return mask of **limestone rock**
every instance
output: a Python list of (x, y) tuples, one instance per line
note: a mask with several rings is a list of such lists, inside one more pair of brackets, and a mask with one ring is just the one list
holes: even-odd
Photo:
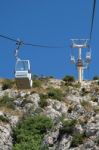
[(94, 147), (95, 145), (95, 143), (91, 140), (89, 140), (85, 142), (84, 145), (85, 150), (86, 149), (90, 149)]
[(60, 141), (58, 150), (65, 150), (69, 149), (71, 144), (72, 138), (71, 136), (65, 135), (61, 138), (63, 139)]
[(54, 109), (50, 106), (47, 106), (44, 111), (45, 115), (46, 115), (51, 118), (54, 122), (59, 122), (59, 120), (62, 115), (62, 114)]
[[(33, 115), (44, 114), (52, 119), (54, 125), (53, 128), (44, 135), (43, 144), (41, 144), (45, 146), (47, 145), (49, 150), (99, 150), (99, 146), (97, 142), (99, 138), (99, 107), (98, 109), (99, 101), (99, 88), (98, 81), (84, 81), (81, 86), (82, 87), (77, 87), (76, 82), (70, 85), (65, 86), (64, 81), (55, 79), (48, 79), (47, 82), (42, 83), (41, 89), (37, 91), (37, 89), (27, 90), (23, 90), (19, 91), (14, 89), (9, 89), (2, 91), (2, 88), (0, 84), (0, 98), (1, 98), (6, 95), (11, 98), (13, 98), (13, 103), (15, 107), (15, 110), (11, 108), (9, 108), (9, 103), (11, 102), (5, 100), (3, 105), (0, 106), (0, 118), (1, 116), (0, 125), (0, 150), (12, 150), (12, 127), (16, 127), (17, 123), (18, 123), (22, 116), (29, 115)], [(48, 95), (47, 94), (47, 88), (49, 88), (50, 87), (57, 88), (61, 88), (62, 91), (63, 89), (64, 97), (64, 101), (60, 101), (47, 98), (46, 100), (47, 102), (47, 106), (43, 108), (41, 108), (39, 104), (40, 100), (39, 92), (40, 93)], [(62, 120), (62, 119), (66, 120), (70, 119), (68, 120), (76, 119), (77, 123), (74, 125), (73, 130), (74, 128), (73, 133), (66, 133), (68, 128), (69, 128), (67, 124), (66, 129), (65, 131), (65, 126), (62, 134), (60, 131), (62, 130), (59, 130), (63, 127)], [(79, 134), (77, 135), (85, 133), (86, 136), (82, 144), (78, 144), (78, 146), (76, 147), (71, 147), (71, 142), (74, 134), (78, 133), (76, 134)], [(81, 101), (89, 102), (84, 104), (85, 106), (82, 105)], [(89, 109), (85, 109), (85, 108), (87, 104), (88, 104)], [(82, 89), (86, 90), (85, 91), (84, 94)], [(4, 123), (3, 121), (3, 116), (5, 119)], [(8, 121), (6, 123), (6, 119), (7, 117)], [(71, 123), (70, 126), (72, 126)]]
[(12, 139), (11, 135), (12, 133), (11, 128), (9, 124), (0, 124), (0, 150), (12, 150)]
[(7, 117), (11, 126), (11, 127), (15, 127), (16, 125), (19, 121), (19, 116), (17, 116), (6, 114)]
[(39, 101), (40, 103), (40, 99), (39, 94), (36, 93), (31, 95), (28, 97), (28, 101), (29, 99), (35, 106), (36, 109), (38, 106)]
[(99, 132), (99, 123), (94, 124), (96, 123), (90, 123), (86, 125), (86, 136), (90, 137), (88, 136), (94, 136), (95, 135), (98, 130)]
[(84, 132), (84, 130), (80, 124), (76, 124), (75, 126), (74, 133), (77, 134), (83, 134)]

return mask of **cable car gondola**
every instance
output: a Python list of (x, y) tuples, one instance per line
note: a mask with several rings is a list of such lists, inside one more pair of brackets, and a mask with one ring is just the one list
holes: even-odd
[(74, 64), (75, 62), (75, 57), (73, 56), (71, 56), (70, 60), (72, 61), (70, 62)]
[(15, 71), (15, 75), (16, 85), (18, 89), (28, 89), (32, 87), (32, 82), (30, 70), (30, 64), (29, 60), (20, 60), (20, 59), (16, 61)]
[(89, 50), (86, 54), (86, 62), (89, 63), (90, 63), (91, 59), (91, 52)]

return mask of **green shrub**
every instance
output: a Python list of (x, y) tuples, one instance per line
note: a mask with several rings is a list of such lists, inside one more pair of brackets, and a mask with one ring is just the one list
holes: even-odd
[(76, 79), (72, 76), (66, 75), (63, 79), (63, 81), (68, 82), (74, 82), (75, 80)]
[(99, 106), (96, 106), (94, 109), (95, 113), (99, 113)]
[(81, 133), (73, 135), (73, 138), (71, 143), (71, 147), (76, 147), (80, 145), (81, 144), (83, 144), (83, 142), (86, 136), (84, 135), (86, 134), (79, 134)]
[(81, 96), (84, 96), (88, 94), (88, 90), (87, 92), (86, 88), (82, 88), (81, 91)]
[(0, 107), (5, 107), (9, 108), (14, 109), (15, 107), (13, 103), (13, 98), (10, 98), (6, 95), (1, 98), (0, 99)]
[(64, 133), (72, 134), (74, 130), (74, 128), (77, 122), (74, 118), (73, 120), (67, 120), (63, 121), (63, 126), (61, 130), (61, 131), (64, 135)]
[(46, 94), (40, 93), (40, 99), (47, 99), (48, 97), (48, 95)]
[(37, 79), (35, 80), (33, 80), (33, 86), (34, 88), (39, 87), (41, 87), (41, 82), (42, 84), (41, 80)]
[(98, 98), (95, 96), (94, 98), (94, 96), (90, 99), (94, 102), (98, 102)]
[(63, 93), (60, 89), (50, 88), (48, 89), (48, 93), (47, 93), (49, 98), (56, 99), (60, 101), (62, 100), (64, 95), (63, 94)]
[(81, 83), (77, 83), (72, 86), (75, 88), (80, 88), (81, 87)]
[[(42, 145), (42, 141), (44, 136), (48, 130), (49, 130), (53, 127), (53, 123), (51, 119), (43, 115), (36, 115), (38, 116), (30, 117), (29, 117), (21, 122), (13, 131), (13, 144), (14, 142), (13, 150), (21, 150), (19, 149), (26, 150), (41, 150)], [(42, 150), (44, 150), (43, 148)]]
[(40, 107), (43, 108), (47, 106), (48, 104), (46, 99), (41, 99), (39, 103)]
[(93, 80), (99, 80), (99, 76), (95, 76), (94, 75)]
[(47, 99), (49, 97), (45, 94), (40, 94), (40, 100), (39, 104), (41, 108), (43, 108), (47, 106), (48, 104)]
[(4, 116), (0, 115), (0, 121), (8, 123), (6, 122), (9, 122), (8, 118), (7, 118)]
[(11, 80), (7, 79), (3, 81), (2, 90), (11, 89), (13, 84), (13, 82)]

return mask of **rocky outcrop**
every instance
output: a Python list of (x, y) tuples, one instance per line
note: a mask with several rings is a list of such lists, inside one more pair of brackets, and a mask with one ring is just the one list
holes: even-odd
[[(5, 104), (0, 105), (0, 150), (12, 150), (13, 142), (12, 136), (13, 132), (12, 128), (17, 126), (17, 123), (21, 120), (23, 116), (29, 113), (32, 115), (35, 115), (35, 113), (39, 113), (44, 114), (52, 119), (54, 125), (50, 132), (48, 131), (46, 135), (44, 137), (42, 145), (46, 145), (47, 146), (49, 150), (99, 150), (99, 84), (98, 86), (96, 82), (91, 81), (85, 82), (80, 86), (76, 85), (79, 83), (75, 83), (71, 85), (65, 85), (63, 81), (61, 80), (51, 79), (42, 85), (42, 90), (41, 89), (38, 91), (33, 89), (33, 91), (18, 91), (14, 89), (9, 89), (2, 91), (2, 88), (0, 88), (0, 99), (6, 95), (7, 96), (12, 99), (12, 100), (9, 104), (5, 99)], [(46, 97), (46, 105), (43, 107), (40, 106), (41, 99), (40, 95), (42, 91), (46, 94), (47, 94), (48, 87), (51, 87), (61, 89), (63, 92), (63, 96), (61, 100), (54, 99), (50, 97)], [(76, 124), (71, 121), (76, 120)], [(12, 108), (11, 102), (12, 102), (13, 106)], [(66, 124), (63, 122), (67, 121)], [(71, 125), (70, 120), (72, 123)]]
[[(6, 108), (6, 106), (1, 107), (2, 111), (0, 111), (0, 150), (12, 150), (13, 141), (12, 136), (12, 129), (14, 126), (15, 128), (17, 124), (22, 117), (23, 116), (32, 108), (34, 112), (39, 106), (38, 105), (38, 104), (40, 100), (40, 98), (38, 94), (33, 94), (31, 95), (29, 94), (26, 100), (25, 96), (28, 94), (25, 92), (18, 92), (17, 90), (17, 93), (14, 91), (8, 92), (9, 91), (10, 91), (10, 90), (8, 90), (6, 92), (5, 90), (6, 96), (7, 96), (11, 98), (13, 97), (15, 100), (14, 99), (12, 103), (13, 103), (15, 107), (14, 111), (13, 109)], [(4, 95), (3, 93), (2, 98)], [(4, 91), (2, 92), (4, 93)]]
[(63, 116), (61, 115), (66, 115), (67, 113), (68, 108), (67, 107), (65, 103), (64, 102), (60, 102), (56, 100), (48, 99), (47, 98), (48, 104), (48, 105), (44, 110), (44, 114), (45, 114), (49, 117), (55, 122), (56, 122), (56, 123), (60, 121), (60, 118)]

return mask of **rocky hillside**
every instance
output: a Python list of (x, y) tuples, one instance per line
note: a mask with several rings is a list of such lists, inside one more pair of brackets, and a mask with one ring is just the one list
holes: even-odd
[(34, 84), (32, 90), (17, 90), (15, 86), (14, 81), (6, 80), (1, 80), (0, 83), (0, 150), (99, 150), (99, 81), (84, 81), (82, 85), (78, 83), (64, 80), (59, 80), (51, 78), (34, 78)]

